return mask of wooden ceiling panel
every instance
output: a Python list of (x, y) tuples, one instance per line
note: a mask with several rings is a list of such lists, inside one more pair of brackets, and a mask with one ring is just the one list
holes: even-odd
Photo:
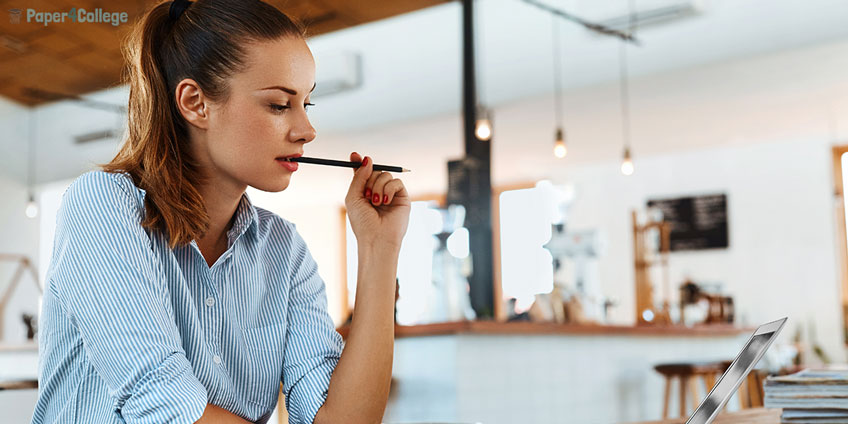
[(95, 50), (91, 50), (84, 53), (75, 55), (67, 59), (67, 63), (84, 71), (106, 76), (120, 76), (122, 62), (114, 60), (112, 57)]
[(24, 54), (16, 55), (0, 63), (0, 78), (7, 77), (11, 77), (19, 79), (27, 75), (31, 75), (37, 72), (41, 69), (48, 68), (56, 63), (55, 59), (51, 56), (37, 51), (30, 51)]
[[(107, 12), (128, 12), (130, 24), (159, 1), (135, 0), (0, 0), (0, 82), (0, 95), (26, 105), (38, 105), (46, 100), (26, 97), (24, 89), (28, 87), (68, 94), (79, 95), (119, 84), (122, 65), (120, 45), (131, 24), (115, 26), (105, 23), (83, 23), (67, 21), (46, 26), (35, 22), (26, 22), (26, 10), (22, 10), (19, 23), (13, 23), (9, 8), (32, 9), (41, 12), (67, 12), (72, 7), (94, 10), (100, 8)], [(351, 27), (444, 3), (449, 0), (265, 0), (306, 26), (309, 37)]]
[(28, 44), (29, 47), (56, 57), (68, 57), (74, 53), (78, 53), (90, 45), (75, 35), (66, 31), (58, 32), (54, 31), (50, 32), (45, 31), (44, 34), (39, 34), (39, 36), (32, 39)]

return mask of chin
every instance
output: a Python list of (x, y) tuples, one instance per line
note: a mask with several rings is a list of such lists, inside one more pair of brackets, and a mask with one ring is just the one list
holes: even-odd
[(267, 192), (278, 192), (283, 191), (289, 186), (290, 180), (290, 176), (286, 176), (282, 177), (277, 177), (277, 180), (271, 179), (263, 179), (261, 183), (253, 184), (248, 184), (251, 186), (259, 190)]

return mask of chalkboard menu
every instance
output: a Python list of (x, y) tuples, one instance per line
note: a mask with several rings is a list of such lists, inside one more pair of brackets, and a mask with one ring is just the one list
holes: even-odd
[(724, 248), (728, 247), (727, 198), (725, 194), (703, 196), (648, 200), (648, 206), (659, 208), (663, 213), (663, 219), (671, 224), (670, 240), (670, 251), (679, 251)]

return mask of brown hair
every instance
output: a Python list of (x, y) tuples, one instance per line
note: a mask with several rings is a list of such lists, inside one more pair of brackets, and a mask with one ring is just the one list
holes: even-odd
[(144, 227), (161, 231), (168, 237), (170, 249), (204, 235), (209, 226), (207, 211), (197, 187), (202, 180), (201, 171), (192, 157), (186, 122), (176, 107), (175, 88), (181, 80), (188, 78), (195, 80), (206, 97), (214, 101), (226, 101), (229, 93), (228, 78), (244, 69), (245, 44), (256, 41), (274, 40), (286, 36), (306, 38), (305, 29), (275, 8), (259, 0), (196, 0), (176, 19), (170, 19), (169, 12), (172, 2), (168, 1), (155, 6), (138, 21), (123, 46), (125, 65), (124, 82), (129, 84), (128, 133), (120, 150), (110, 163), (100, 166), (106, 172), (127, 172), (138, 187), (146, 191)]

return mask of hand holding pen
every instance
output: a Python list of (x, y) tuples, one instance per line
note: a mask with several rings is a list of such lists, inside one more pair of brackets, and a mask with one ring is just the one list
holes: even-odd
[[(359, 162), (360, 166), (356, 168), (345, 202), (350, 223), (360, 248), (373, 249), (388, 249), (393, 252), (400, 249), (401, 242), (407, 230), (411, 204), (408, 193), (402, 181), (394, 178), (389, 172), (376, 170), (370, 157), (363, 158), (357, 153), (352, 153), (350, 165)], [(342, 166), (354, 167), (349, 165)]]

